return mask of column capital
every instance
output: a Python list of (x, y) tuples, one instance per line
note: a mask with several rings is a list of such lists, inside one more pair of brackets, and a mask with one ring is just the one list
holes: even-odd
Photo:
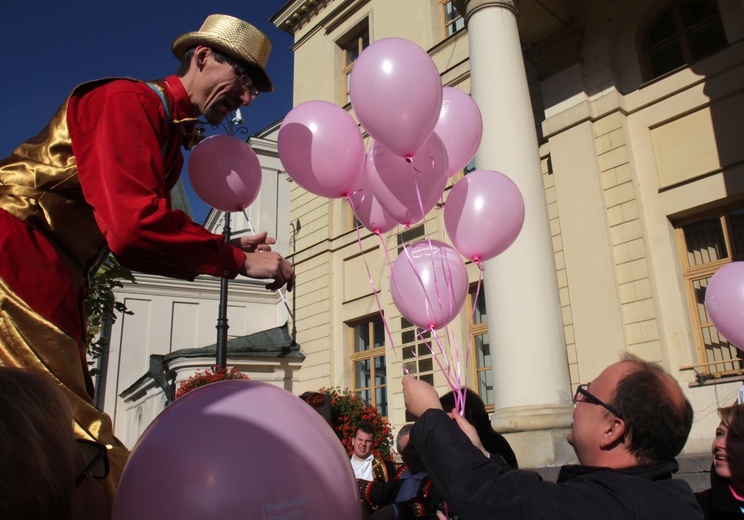
[(486, 7), (499, 7), (507, 9), (511, 11), (516, 15), (517, 13), (516, 0), (453, 0), (455, 7), (467, 23), (467, 18), (476, 11)]

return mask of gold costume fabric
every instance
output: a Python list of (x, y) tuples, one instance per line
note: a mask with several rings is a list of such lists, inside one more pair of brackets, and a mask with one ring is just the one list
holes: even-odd
[(67, 128), (65, 103), (42, 133), (17, 148), (12, 155), (0, 163), (0, 235), (0, 253), (4, 261), (0, 271), (0, 364), (35, 370), (49, 374), (67, 397), (73, 411), (75, 437), (97, 441), (107, 446), (111, 469), (109, 477), (100, 482), (112, 507), (116, 489), (129, 452), (114, 435), (110, 418), (95, 407), (91, 396), (93, 387), (84, 359), (85, 324), (81, 304), (86, 287), (87, 273), (105, 247), (105, 241), (94, 220), (91, 207), (85, 203), (78, 180), (71, 142)]
[(79, 438), (95, 440), (107, 446), (111, 470), (109, 477), (101, 482), (111, 507), (116, 488), (128, 456), (128, 449), (113, 435), (111, 421), (109, 417), (96, 408), (86, 389), (85, 373), (75, 340), (59, 328), (36, 313), (0, 279), (0, 364), (35, 370), (48, 373), (62, 389), (70, 403), (75, 421), (75, 435)]
[(244, 253), (192, 221), (184, 212), (170, 209), (170, 191), (178, 180), (183, 162), (181, 147), (196, 123), (189, 97), (178, 76), (170, 76), (157, 84), (158, 95), (149, 84), (133, 79), (106, 79), (77, 86), (46, 128), (0, 162), (0, 363), (45, 371), (58, 382), (70, 400), (75, 417), (77, 434), (109, 446), (112, 470), (106, 486), (111, 500), (128, 452), (113, 435), (110, 418), (96, 409), (92, 401), (93, 385), (84, 362), (86, 323), (83, 308), (88, 276), (108, 247), (128, 269), (189, 280), (200, 274), (236, 277), (243, 262)]

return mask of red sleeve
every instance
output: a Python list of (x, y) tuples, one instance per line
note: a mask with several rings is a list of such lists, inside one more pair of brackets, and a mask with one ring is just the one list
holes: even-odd
[[(166, 167), (160, 147), (168, 137), (163, 135), (164, 111), (160, 99), (147, 85), (129, 80), (116, 80), (71, 98), (68, 107), (68, 123), (81, 186), (86, 201), (93, 207), (96, 221), (111, 250), (122, 264), (131, 269), (172, 277), (190, 279), (199, 274), (236, 277), (243, 260), (243, 252), (224, 242), (223, 236), (212, 234), (194, 222), (183, 212), (170, 210), (166, 188)], [(174, 170), (178, 170), (183, 160), (173, 160)], [(172, 171), (170, 175), (179, 175), (180, 171)]]

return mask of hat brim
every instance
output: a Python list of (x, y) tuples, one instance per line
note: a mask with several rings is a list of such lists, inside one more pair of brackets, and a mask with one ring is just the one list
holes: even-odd
[(212, 48), (236, 60), (246, 67), (255, 86), (261, 92), (271, 92), (275, 89), (273, 83), (265, 70), (252, 56), (244, 54), (238, 54), (229, 42), (217, 36), (202, 32), (188, 32), (176, 38), (175, 38), (172, 44), (172, 51), (177, 59), (182, 60), (188, 49), (198, 46), (204, 46)]

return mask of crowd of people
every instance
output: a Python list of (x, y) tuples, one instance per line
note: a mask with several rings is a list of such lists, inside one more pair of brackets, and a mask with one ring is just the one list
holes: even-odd
[[(268, 290), (294, 286), (294, 266), (270, 248), (275, 240), (264, 233), (226, 242), (170, 207), (170, 195), (183, 163), (181, 148), (193, 146), (198, 116), (213, 124), (274, 88), (265, 69), (271, 46), (265, 35), (247, 22), (225, 15), (210, 15), (199, 30), (176, 37), (171, 49), (181, 63), (176, 74), (152, 83), (123, 78), (99, 80), (77, 86), (38, 137), (27, 140), (0, 164), (0, 399), (0, 519), (105, 519), (111, 514), (114, 492), (129, 452), (113, 435), (110, 418), (95, 408), (85, 356), (85, 319), (82, 305), (90, 275), (109, 250), (125, 267), (189, 280), (198, 275), (271, 279)], [(568, 439), (580, 463), (562, 467), (556, 483), (543, 480), (537, 472), (519, 469), (516, 455), (505, 438), (492, 428), (483, 400), (465, 388), (465, 410), (459, 415), (453, 392), (440, 398), (433, 387), (408, 375), (402, 380), (406, 409), (418, 419), (397, 432), (397, 449), (404, 463), (399, 467), (373, 453), (374, 428), (363, 423), (354, 431), (352, 465), (365, 515), (371, 520), (422, 518), (451, 519), (540, 518), (715, 519), (744, 518), (744, 404), (720, 408), (721, 421), (715, 433), (710, 489), (695, 495), (684, 480), (672, 478), (692, 425), (692, 408), (677, 382), (658, 365), (628, 355), (576, 390), (573, 422)]]

